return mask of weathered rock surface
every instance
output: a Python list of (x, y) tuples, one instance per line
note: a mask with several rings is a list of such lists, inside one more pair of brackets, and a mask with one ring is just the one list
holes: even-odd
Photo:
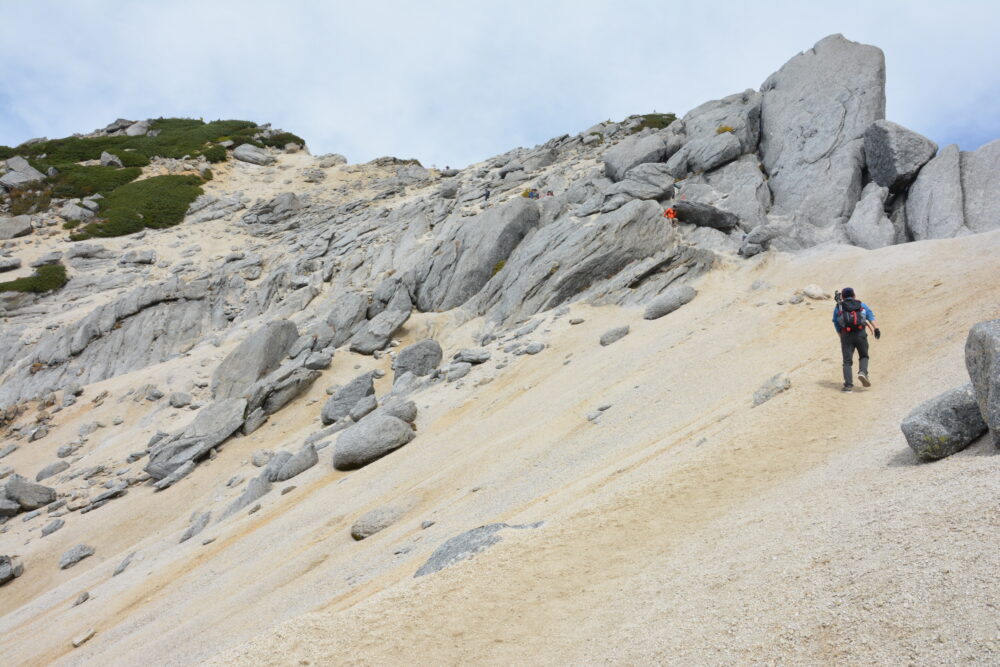
[(751, 406), (756, 407), (770, 400), (779, 394), (791, 388), (791, 382), (789, 378), (783, 374), (779, 373), (770, 378), (754, 393)]
[(314, 444), (307, 444), (297, 453), (291, 456), (274, 472), (272, 481), (277, 482), (285, 481), (294, 477), (300, 474), (318, 463), (318, 455)]
[(600, 336), (599, 342), (601, 346), (607, 346), (612, 344), (625, 337), (629, 333), (630, 329), (628, 325), (618, 327), (608, 330)]
[(416, 304), (422, 311), (446, 310), (462, 305), (478, 292), (500, 269), (511, 253), (530, 231), (538, 225), (540, 212), (535, 202), (525, 198), (516, 198), (511, 202), (489, 209), (481, 215), (470, 218), (453, 218), (446, 222), (438, 242), (423, 265), (417, 269), (416, 286)]
[(257, 165), (264, 166), (275, 163), (275, 158), (262, 149), (249, 144), (242, 144), (235, 149), (232, 154), (235, 159)]
[(917, 406), (901, 423), (901, 428), (909, 446), (923, 460), (935, 460), (949, 456), (965, 448), (988, 429), (982, 416), (971, 383), (943, 393)]
[(372, 372), (367, 372), (357, 377), (333, 394), (324, 405), (321, 412), (321, 417), (323, 424), (331, 424), (348, 416), (356, 404), (366, 397), (373, 396), (375, 392)]
[(961, 173), (961, 155), (957, 145), (949, 145), (923, 167), (908, 192), (906, 200), (906, 229), (914, 241), (937, 238), (948, 238), (968, 233), (964, 217), (964, 200)]
[(85, 558), (92, 556), (95, 552), (94, 548), (85, 544), (80, 544), (73, 547), (65, 553), (61, 558), (59, 564), (60, 569), (67, 569), (75, 565)]
[(406, 513), (404, 508), (392, 506), (377, 508), (365, 513), (355, 521), (351, 528), (351, 535), (355, 540), (359, 541), (371, 536), (383, 530), (399, 520)]
[(683, 285), (669, 288), (662, 294), (649, 303), (644, 312), (644, 319), (651, 320), (660, 318), (669, 314), (693, 300), (698, 292), (692, 287), (687, 285)]
[(39, 482), (53, 476), (68, 469), (70, 466), (69, 462), (65, 461), (56, 461), (46, 466), (37, 473), (35, 482)]
[(892, 222), (885, 213), (884, 206), (889, 193), (889, 189), (873, 182), (866, 186), (845, 227), (846, 232), (852, 244), (868, 249), (875, 249), (894, 244), (896, 236), (896, 230)]
[(287, 320), (279, 320), (267, 324), (250, 335), (231, 352), (219, 365), (212, 377), (212, 394), (217, 399), (235, 398), (244, 395), (251, 385), (278, 367), (299, 335), (295, 324)]
[(847, 220), (860, 194), (863, 162), (863, 135), (872, 123), (885, 117), (885, 61), (881, 49), (848, 41), (841, 34), (823, 38), (812, 49), (794, 57), (763, 83), (760, 151), (773, 196), (775, 212), (816, 227), (827, 227)]
[(56, 501), (57, 496), (55, 489), (31, 482), (19, 474), (13, 474), (7, 481), (5, 487), (5, 494), (8, 499), (18, 504), (23, 511), (32, 511)]
[(417, 376), (426, 376), (439, 366), (443, 357), (443, 351), (439, 343), (432, 339), (425, 339), (408, 346), (399, 352), (393, 366), (396, 378), (406, 372), (410, 372)]
[(938, 147), (935, 143), (919, 134), (887, 120), (876, 120), (864, 133), (864, 148), (866, 164), (872, 180), (879, 185), (892, 190), (898, 190), (908, 185), (916, 176), (919, 170), (937, 154)]
[(208, 455), (209, 451), (223, 442), (243, 424), (247, 405), (247, 400), (240, 398), (232, 398), (215, 402), (199, 410), (197, 416), (187, 427), (171, 436), (159, 440), (149, 446), (149, 461), (144, 470), (157, 480), (163, 479), (187, 463), (193, 463)]
[(996, 446), (1000, 448), (1000, 318), (975, 324), (970, 330), (965, 346), (965, 359), (972, 386), (982, 417), (989, 428)]
[(974, 151), (962, 153), (961, 166), (961, 183), (964, 196), (964, 220), (967, 227), (973, 234), (1000, 228), (1000, 152), (1000, 139), (991, 142)]
[(24, 570), (23, 565), (19, 559), (11, 557), (7, 555), (0, 555), (0, 586), (5, 584), (22, 575)]
[[(607, 151), (604, 156), (605, 175), (614, 181), (620, 181), (630, 169), (644, 163), (661, 162), (667, 158), (671, 152), (671, 147), (670, 143), (663, 134), (654, 132), (649, 134), (637, 134), (626, 138)], [(674, 146), (673, 151), (677, 150), (680, 146)]]
[(499, 531), (506, 529), (522, 529), (539, 527), (541, 523), (526, 525), (509, 525), (505, 523), (495, 523), (478, 527), (451, 538), (438, 547), (426, 562), (417, 571), (413, 577), (420, 577), (440, 571), (487, 549), (500, 541)]
[(344, 431), (339, 437), (335, 447), (333, 462), (335, 468), (339, 470), (352, 470), (360, 468), (373, 462), (409, 443), (415, 436), (413, 429), (406, 422), (388, 414), (372, 414)]
[(0, 240), (5, 240), (22, 237), (30, 234), (33, 230), (31, 222), (31, 217), (27, 215), (21, 215), (8, 218), (0, 218)]
[(708, 227), (722, 231), (730, 231), (736, 228), (740, 221), (736, 214), (717, 208), (709, 204), (695, 201), (682, 200), (675, 202), (674, 207), (678, 215), (678, 219), (682, 222), (693, 224), (699, 226)]

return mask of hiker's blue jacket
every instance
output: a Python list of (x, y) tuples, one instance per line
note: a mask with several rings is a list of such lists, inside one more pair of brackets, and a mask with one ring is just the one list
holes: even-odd
[[(838, 304), (834, 310), (832, 320), (838, 334), (840, 333), (842, 328), (839, 322), (840, 311), (840, 307)], [(875, 320), (874, 314), (867, 304), (862, 302), (862, 307), (865, 313), (866, 319), (870, 322)]]

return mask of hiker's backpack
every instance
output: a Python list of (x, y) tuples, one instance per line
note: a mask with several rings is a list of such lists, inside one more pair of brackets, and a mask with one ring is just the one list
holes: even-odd
[(843, 331), (849, 333), (863, 331), (867, 321), (866, 314), (862, 302), (853, 298), (846, 298), (840, 304), (839, 321)]

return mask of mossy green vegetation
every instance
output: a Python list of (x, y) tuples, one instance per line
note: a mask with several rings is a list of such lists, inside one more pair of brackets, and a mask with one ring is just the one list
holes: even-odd
[(653, 113), (639, 116), (641, 121), (632, 132), (635, 133), (648, 128), (659, 129), (663, 129), (667, 127), (677, 119), (676, 115), (672, 113)]
[(117, 188), (134, 180), (141, 174), (141, 169), (137, 167), (118, 168), (109, 166), (84, 166), (72, 164), (63, 166), (55, 177), (50, 179), (52, 183), (52, 196), (63, 198), (85, 197), (95, 194), (106, 195)]
[(9, 192), (10, 214), (14, 216), (26, 214), (31, 214), (42, 211), (48, 208), (52, 197), (51, 188), (47, 187), (33, 188), (15, 189)]
[(226, 149), (224, 147), (217, 144), (213, 144), (202, 151), (202, 153), (209, 163), (217, 163), (224, 162), (228, 156)]
[(45, 141), (18, 147), (17, 152), (26, 156), (38, 158), (48, 165), (56, 166), (96, 159), (105, 151), (129, 160), (139, 159), (133, 157), (125, 158), (124, 154), (131, 152), (150, 158), (156, 156), (172, 158), (195, 157), (211, 144), (227, 137), (235, 141), (240, 137), (252, 141), (252, 135), (258, 131), (256, 123), (239, 120), (220, 120), (207, 123), (199, 119), (161, 118), (150, 122), (150, 129), (156, 136), (136, 136), (70, 137)]
[(290, 132), (280, 132), (262, 140), (262, 143), (266, 146), (278, 148), (284, 148), (285, 145), (292, 143), (304, 146), (305, 144), (304, 140), (300, 137)]
[(0, 145), (0, 160), (4, 160), (14, 156), (17, 154), (15, 150), (9, 146)]
[(201, 186), (203, 178), (193, 175), (164, 175), (126, 184), (112, 191), (99, 202), (100, 208), (99, 214), (102, 219), (88, 224), (71, 236), (71, 240), (82, 240), (87, 238), (120, 236), (140, 231), (146, 228), (164, 228), (173, 226), (181, 222), (190, 204), (203, 192)]
[(69, 280), (65, 267), (61, 264), (53, 264), (39, 267), (32, 276), (5, 282), (0, 282), (0, 292), (8, 291), (40, 293), (62, 288)]

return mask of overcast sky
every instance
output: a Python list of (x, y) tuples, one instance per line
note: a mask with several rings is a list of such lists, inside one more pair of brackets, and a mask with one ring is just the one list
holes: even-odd
[(0, 0), (0, 44), (4, 56), (0, 81), (0, 144), (15, 145), (35, 136), (60, 137), (101, 127), (119, 117), (134, 119), (164, 116), (249, 119), (302, 135), (313, 153), (340, 152), (357, 163), (384, 155), (420, 159), (425, 165), (462, 166), (519, 146), (531, 146), (563, 133), (576, 133), (599, 121), (654, 111), (683, 113), (703, 102), (759, 85), (787, 60), (832, 32), (883, 48), (887, 63), (887, 117), (938, 142), (971, 150), (1000, 136), (1000, 1), (790, 2), (541, 0), (481, 3), (471, 0), (348, 2), (309, 0)]

